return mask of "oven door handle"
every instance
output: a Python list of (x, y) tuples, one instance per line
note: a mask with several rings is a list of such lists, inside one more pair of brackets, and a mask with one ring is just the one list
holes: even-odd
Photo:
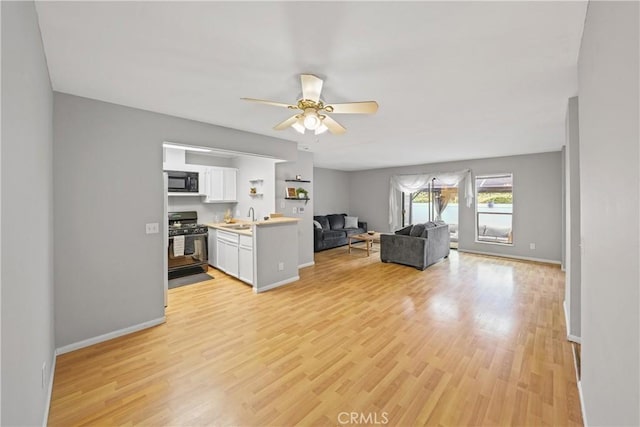
[[(191, 237), (201, 237), (208, 236), (208, 233), (201, 233), (197, 234), (192, 234), (180, 235), (178, 236)], [(178, 237), (176, 236), (169, 236), (169, 240), (171, 240), (175, 237)]]

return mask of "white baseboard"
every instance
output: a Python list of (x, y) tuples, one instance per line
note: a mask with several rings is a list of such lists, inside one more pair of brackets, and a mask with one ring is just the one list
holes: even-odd
[(52, 357), (52, 360), (50, 365), (50, 369), (49, 382), (47, 391), (46, 404), (44, 412), (44, 416), (42, 426), (46, 427), (48, 423), (48, 418), (52, 396), (52, 391), (54, 379), (56, 363), (57, 354), (57, 350), (54, 350)]
[(102, 342), (122, 336), (158, 325), (164, 323), (166, 320), (165, 316), (145, 322), (101, 335), (84, 340), (61, 347), (56, 350), (57, 355), (63, 354), (86, 347)]
[(587, 427), (588, 425), (584, 403), (583, 392), (582, 393), (581, 381), (577, 381), (577, 387), (579, 392), (579, 396), (581, 407), (583, 422), (584, 427)]
[(581, 337), (576, 336), (574, 335), (568, 334), (567, 337), (568, 340), (575, 343), (580, 344), (581, 344)]
[(315, 265), (315, 263), (314, 261), (310, 261), (312, 262), (305, 263), (298, 265), (298, 267), (299, 269)]
[(458, 252), (463, 252), (475, 254), (493, 256), (497, 257), (514, 259), (521, 260), (539, 262), (553, 264), (557, 265), (561, 265), (561, 261), (538, 258), (519, 256), (516, 255), (500, 254), (488, 252), (465, 249), (458, 248)]
[(572, 342), (579, 344), (581, 344), (581, 337), (574, 335), (570, 333), (570, 324), (569, 315), (566, 304), (566, 300), (564, 300), (563, 303), (563, 309), (565, 317), (566, 328), (567, 334), (567, 339)]
[(259, 293), (279, 287), (299, 280), (299, 276), (294, 276), (294, 277), (270, 284), (260, 288), (254, 287), (254, 293)]

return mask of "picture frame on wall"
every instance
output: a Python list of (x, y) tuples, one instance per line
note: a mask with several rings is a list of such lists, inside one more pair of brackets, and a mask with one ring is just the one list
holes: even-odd
[(287, 187), (286, 189), (286, 193), (285, 197), (290, 198), (295, 198), (297, 197), (296, 190), (294, 187)]

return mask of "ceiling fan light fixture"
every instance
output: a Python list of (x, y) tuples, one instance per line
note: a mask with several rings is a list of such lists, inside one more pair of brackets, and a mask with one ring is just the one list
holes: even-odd
[(319, 135), (327, 131), (328, 129), (328, 127), (323, 123), (321, 123), (315, 130), (315, 135)]
[(321, 124), (321, 120), (317, 113), (317, 111), (311, 108), (305, 109), (304, 115), (303, 124), (306, 129), (310, 130), (314, 130), (318, 128)]
[(303, 121), (301, 117), (299, 117), (297, 121), (291, 125), (296, 131), (302, 134), (304, 134), (306, 129), (303, 123)]

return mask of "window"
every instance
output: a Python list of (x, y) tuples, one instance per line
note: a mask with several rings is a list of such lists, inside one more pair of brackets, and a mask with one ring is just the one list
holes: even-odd
[(479, 176), (475, 178), (476, 188), (476, 241), (511, 245), (513, 242), (512, 223), (513, 215), (513, 174), (502, 174), (501, 175)]
[(403, 225), (422, 223), (429, 221), (429, 214), (431, 211), (431, 220), (441, 219), (448, 224), (458, 225), (458, 187), (442, 185), (436, 181), (434, 185), (433, 194), (433, 205), (432, 203), (429, 189), (425, 188), (415, 193), (403, 195)]

